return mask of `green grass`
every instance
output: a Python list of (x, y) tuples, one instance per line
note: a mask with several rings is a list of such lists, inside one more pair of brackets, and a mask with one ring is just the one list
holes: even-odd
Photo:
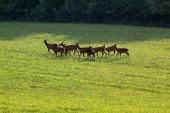
[[(0, 25), (0, 112), (3, 113), (170, 113), (170, 29), (132, 26), (114, 25), (79, 24), (65, 24), (43, 23), (15, 23), (1, 22)], [(77, 56), (78, 55), (66, 57), (56, 57), (48, 52), (42, 41), (47, 38), (51, 43), (54, 42), (59, 43), (63, 41), (68, 44), (79, 42), (81, 46), (99, 46), (105, 44), (109, 46), (117, 42), (118, 47), (125, 47), (129, 48), (130, 58), (121, 57), (121, 59), (114, 56), (111, 56), (107, 58), (98, 58), (94, 61), (87, 61), (82, 58), (78, 61)]]

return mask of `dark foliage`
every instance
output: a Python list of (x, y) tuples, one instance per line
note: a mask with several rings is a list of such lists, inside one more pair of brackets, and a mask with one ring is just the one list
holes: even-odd
[(75, 22), (96, 23), (131, 23), (144, 24), (161, 25), (166, 26), (170, 25), (170, 0), (0, 0), (0, 20), (11, 21), (19, 20), (20, 21), (36, 21), (59, 22)]

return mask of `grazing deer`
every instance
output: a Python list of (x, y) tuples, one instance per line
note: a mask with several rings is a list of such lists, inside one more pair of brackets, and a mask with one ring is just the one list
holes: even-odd
[(64, 53), (67, 57), (67, 50), (64, 48), (57, 47), (52, 49), (53, 51), (56, 55), (57, 57), (57, 53), (61, 53), (61, 57)]
[(109, 53), (113, 51), (115, 55), (115, 49), (114, 45), (106, 48), (104, 49), (108, 52), (108, 56), (111, 54)]
[(91, 46), (84, 48), (80, 48), (78, 44), (79, 55), (79, 59), (83, 53), (83, 57), (85, 53), (86, 55), (87, 53), (88, 57), (87, 59), (89, 59), (90, 56), (90, 59), (92, 55), (92, 58), (96, 59), (95, 58), (95, 53), (92, 47)]
[(118, 44), (116, 44), (114, 45), (115, 51), (117, 51), (116, 57), (118, 54), (119, 54), (121, 58), (121, 54), (124, 53), (129, 57), (129, 53), (127, 52), (130, 51), (126, 48), (117, 48), (117, 46), (116, 45)]
[(105, 51), (105, 45), (104, 45), (100, 47), (95, 47), (94, 49), (93, 47), (95, 54), (96, 52), (98, 57), (98, 52), (101, 52), (102, 54), (102, 58), (104, 54), (107, 56), (107, 53)]
[(46, 47), (47, 47), (49, 54), (50, 52), (51, 48), (52, 50), (58, 47), (58, 44), (49, 44), (47, 41), (47, 40), (42, 41), (44, 42)]
[(74, 52), (74, 56), (76, 53), (77, 52), (78, 54), (78, 49), (77, 51), (78, 46), (79, 43), (75, 43), (75, 45), (66, 45), (62, 42), (62, 43), (58, 45), (60, 45), (67, 50), (67, 52), (75, 51)]

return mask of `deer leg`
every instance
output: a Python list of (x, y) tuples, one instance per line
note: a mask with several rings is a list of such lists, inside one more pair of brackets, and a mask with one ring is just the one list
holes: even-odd
[(57, 57), (57, 52), (54, 51), (54, 53)]
[(50, 49), (48, 47), (48, 51), (50, 54)]
[(63, 53), (64, 52), (61, 52), (61, 58)]
[(88, 53), (88, 57), (85, 59), (89, 59), (90, 55)]
[(96, 53), (97, 55), (98, 57), (98, 52)]
[(106, 55), (107, 58), (107, 54), (104, 50), (104, 54)]
[(102, 52), (102, 56), (100, 57), (103, 57), (104, 53), (105, 52)]
[(65, 51), (65, 55), (67, 56), (67, 51)]
[(70, 51), (66, 50), (68, 51), (66, 51), (67, 55), (70, 55)]
[(91, 54), (90, 56), (90, 62), (92, 59)]
[(55, 52), (56, 58), (57, 56), (57, 52)]
[(95, 59), (95, 54), (93, 54), (93, 58)]
[(110, 50), (108, 53), (108, 57), (110, 54)]
[(79, 56), (80, 59), (82, 53), (80, 53)]
[(69, 53), (67, 49), (66, 51), (66, 55), (67, 57)]
[(76, 51), (79, 55), (79, 51), (77, 50)]
[(119, 53), (117, 53), (116, 56), (117, 57)]
[(94, 57), (93, 55), (95, 54), (89, 54), (90, 60), (90, 61), (95, 58)]
[(102, 51), (102, 56), (101, 57), (105, 56), (104, 55), (104, 53), (107, 57), (107, 55), (105, 51)]
[(126, 51), (127, 57), (129, 57), (129, 53), (127, 52)]
[(71, 55), (71, 51), (68, 51), (68, 54)]
[(121, 53), (119, 53), (120, 55), (120, 59), (121, 57)]
[(78, 55), (80, 55), (80, 52), (78, 52)]
[(76, 50), (74, 50), (74, 56), (76, 54)]
[(91, 61), (91, 55), (88, 55), (88, 60), (90, 58)]
[(104, 54), (107, 56), (106, 52), (104, 51), (102, 51), (102, 58)]

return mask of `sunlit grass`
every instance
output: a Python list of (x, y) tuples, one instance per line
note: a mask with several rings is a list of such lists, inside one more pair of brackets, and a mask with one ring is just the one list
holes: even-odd
[[(32, 23), (6, 23), (0, 23), (0, 103), (0, 112), (5, 113), (27, 113), (31, 112), (36, 113), (100, 113), (170, 113), (170, 33), (170, 29), (129, 26), (107, 25), (74, 24)], [(80, 46), (100, 46), (104, 44), (108, 46), (117, 43), (119, 47), (125, 47), (129, 48), (130, 58), (124, 56), (120, 59), (114, 55), (109, 57), (96, 57), (96, 61), (86, 61), (83, 57), (78, 61), (78, 55), (60, 58), (48, 53), (46, 48), (43, 43), (44, 38), (45, 39), (52, 43), (59, 43), (63, 41), (69, 44), (80, 42)]]

